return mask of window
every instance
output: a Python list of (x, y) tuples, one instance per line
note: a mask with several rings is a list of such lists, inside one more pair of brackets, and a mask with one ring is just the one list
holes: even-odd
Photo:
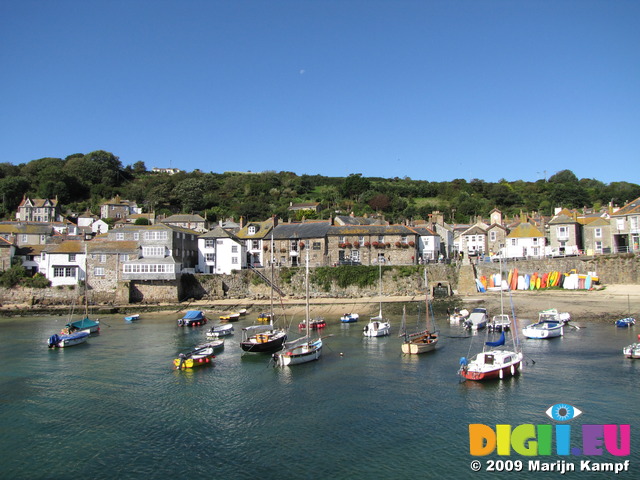
[(68, 261), (71, 262), (75, 262), (76, 260), (76, 254), (69, 254), (68, 257)]
[(516, 246), (517, 244), (517, 240), (518, 239), (515, 238), (511, 239), (511, 244), (512, 246)]
[(238, 263), (238, 257), (233, 256), (231, 259), (231, 263), (234, 265), (237, 265)]
[(232, 253), (237, 253), (238, 251), (238, 245), (232, 245), (231, 250)]
[(251, 235), (255, 235), (256, 231), (256, 226), (252, 226), (254, 225), (248, 227), (248, 234)]
[(209, 239), (205, 239), (205, 248), (212, 248), (215, 246), (214, 242), (216, 241), (213, 239), (207, 238)]
[(560, 239), (566, 239), (570, 236), (569, 235), (568, 227), (564, 226), (560, 226), (558, 227), (557, 228), (557, 237)]
[(497, 233), (495, 231), (491, 231), (490, 234), (490, 240), (491, 242), (495, 242), (497, 238)]
[(618, 218), (620, 219), (616, 219), (616, 227), (618, 231), (624, 230), (625, 226), (625, 222), (624, 218)]
[(631, 232), (635, 232), (638, 230), (639, 226), (639, 217), (635, 216), (631, 216), (633, 217), (629, 217), (630, 223), (630, 229), (633, 231)]
[(385, 240), (383, 235), (379, 235), (377, 241), (380, 243), (385, 243)]
[(102, 263), (106, 263), (107, 259), (107, 255), (105, 254), (100, 254), (99, 257), (99, 262)]
[(27, 242), (28, 240), (28, 236), (25, 234), (23, 234), (22, 237), (22, 242)]
[(135, 232), (133, 236), (134, 240), (137, 241), (139, 240), (139, 232)]
[(102, 267), (96, 267), (94, 270), (94, 276), (105, 276), (105, 269)]
[(259, 240), (252, 240), (252, 250), (258, 250), (260, 248), (259, 244)]
[(116, 239), (117, 241), (121, 241), (125, 239), (125, 237), (124, 233), (116, 233)]
[(165, 255), (165, 247), (163, 246), (144, 246), (142, 249), (142, 256), (145, 257), (164, 257)]
[(595, 228), (594, 231), (594, 237), (597, 238), (602, 238), (602, 228)]
[(344, 236), (339, 236), (338, 241), (339, 239), (339, 243), (346, 243), (346, 237)]
[(216, 242), (217, 245), (223, 245), (223, 240), (219, 239), (217, 239)]
[(603, 242), (601, 241), (596, 241), (595, 244), (595, 251), (598, 253), (602, 253), (603, 251)]
[(174, 273), (175, 269), (175, 264), (127, 264), (123, 266), (123, 272), (126, 273)]
[(210, 263), (214, 263), (215, 261), (215, 254), (213, 253), (209, 253), (205, 254), (205, 261)]
[(129, 255), (127, 254), (121, 254), (120, 253), (119, 258), (121, 262), (125, 262), (129, 260)]
[(408, 239), (406, 235), (402, 235), (404, 236), (401, 236), (401, 242), (403, 243), (407, 243), (408, 241)]
[(539, 242), (539, 238), (535, 237), (533, 237), (532, 240), (533, 245), (538, 245)]
[(313, 242), (312, 245), (312, 250), (321, 250), (321, 242)]
[(74, 267), (54, 267), (53, 272), (54, 277), (71, 277), (75, 278), (76, 276), (76, 268)]
[(144, 239), (147, 240), (167, 240), (168, 236), (166, 231), (147, 231), (145, 232), (144, 233)]

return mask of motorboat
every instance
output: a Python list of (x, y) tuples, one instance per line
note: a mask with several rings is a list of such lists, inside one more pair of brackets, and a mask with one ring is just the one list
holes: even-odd
[(207, 323), (207, 318), (202, 310), (188, 310), (182, 318), (178, 320), (178, 326), (198, 326), (203, 325)]

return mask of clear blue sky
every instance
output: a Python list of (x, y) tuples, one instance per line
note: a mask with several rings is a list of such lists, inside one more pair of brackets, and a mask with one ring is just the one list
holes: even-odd
[(634, 0), (245, 0), (40, 0), (1, 0), (0, 5), (0, 162), (21, 163), (44, 157), (59, 157), (101, 149), (115, 153), (126, 166), (142, 160), (147, 167), (170, 167), (208, 172), (282, 170), (311, 175), (405, 177), (435, 181), (477, 178), (491, 182), (503, 179), (534, 181), (568, 168), (581, 178), (640, 183), (640, 1)]

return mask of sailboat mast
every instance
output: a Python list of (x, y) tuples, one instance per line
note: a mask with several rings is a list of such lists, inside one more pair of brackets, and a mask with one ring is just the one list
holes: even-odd
[(427, 327), (428, 329), (429, 327), (430, 316), (429, 307), (429, 290), (427, 274), (427, 267), (425, 264), (424, 271), (425, 293), (426, 318), (426, 322), (425, 323)]
[(383, 260), (379, 259), (379, 316), (381, 320), (382, 318), (382, 271), (381, 269), (382, 265), (382, 261)]
[(270, 285), (271, 289), (270, 296), (270, 321), (273, 325), (273, 317), (274, 313), (273, 302), (274, 277), (274, 244), (273, 229), (271, 235), (271, 243), (270, 247), (271, 253), (271, 274)]
[(306, 305), (305, 309), (306, 321), (306, 336), (309, 337), (310, 335), (310, 316), (309, 293), (309, 253), (307, 249), (306, 256), (306, 270), (305, 274), (306, 292)]

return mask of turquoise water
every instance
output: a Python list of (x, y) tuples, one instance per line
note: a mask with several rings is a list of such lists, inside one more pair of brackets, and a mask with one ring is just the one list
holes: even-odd
[[(239, 346), (241, 326), (251, 323), (253, 314), (237, 323), (235, 336), (227, 337), (224, 351), (218, 355), (213, 366), (191, 371), (172, 370), (173, 357), (204, 339), (204, 327), (178, 328), (175, 314), (151, 314), (132, 324), (119, 317), (103, 317), (103, 331), (85, 344), (62, 350), (48, 350), (45, 340), (67, 322), (64, 317), (0, 318), (0, 450), (3, 454), (1, 479), (114, 479), (185, 478), (342, 479), (461, 478), (471, 475), (486, 478), (559, 478), (558, 472), (485, 472), (488, 459), (529, 460), (519, 455), (481, 457), (483, 472), (470, 472), (468, 424), (555, 424), (543, 412), (554, 403), (568, 403), (582, 410), (582, 416), (569, 423), (577, 430), (580, 424), (631, 424), (632, 456), (617, 459), (605, 454), (606, 462), (630, 460), (631, 470), (617, 478), (639, 478), (638, 430), (639, 422), (637, 384), (640, 362), (623, 358), (621, 348), (636, 339), (638, 329), (618, 329), (613, 326), (586, 322), (581, 330), (569, 330), (563, 338), (544, 341), (524, 340), (527, 363), (522, 376), (492, 383), (460, 382), (456, 374), (460, 358), (480, 350), (485, 334), (466, 339), (458, 326), (440, 325), (443, 334), (438, 351), (420, 356), (402, 356), (397, 332), (401, 318), (392, 317), (392, 336), (381, 338), (363, 338), (363, 322), (341, 325), (338, 318), (329, 318), (323, 355), (320, 361), (288, 368), (272, 368), (268, 357), (242, 353)], [(611, 478), (612, 474), (577, 472), (562, 476), (572, 478)], [(555, 455), (537, 458), (551, 463), (561, 458)], [(568, 462), (579, 463), (579, 457), (561, 457)]]

